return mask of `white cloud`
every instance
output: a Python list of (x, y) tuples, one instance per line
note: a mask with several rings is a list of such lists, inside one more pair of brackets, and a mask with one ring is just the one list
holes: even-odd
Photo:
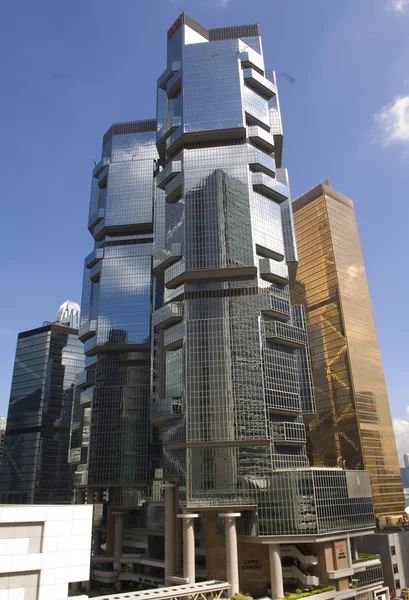
[(409, 453), (409, 405), (406, 409), (407, 417), (406, 419), (393, 419), (393, 425), (395, 436), (398, 454), (400, 464), (403, 466), (403, 453)]
[(381, 108), (374, 116), (375, 121), (378, 123), (386, 144), (393, 142), (402, 142), (409, 143), (409, 95), (405, 96), (398, 96), (389, 104)]
[(231, 0), (217, 0), (216, 3), (217, 8), (221, 8), (222, 9), (227, 7), (230, 1)]
[(403, 13), (405, 10), (409, 5), (409, 0), (390, 0), (387, 6), (388, 9)]

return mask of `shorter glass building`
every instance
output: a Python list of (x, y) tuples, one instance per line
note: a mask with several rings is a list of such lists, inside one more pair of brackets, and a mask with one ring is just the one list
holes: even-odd
[(67, 462), (70, 426), (75, 377), (83, 368), (84, 363), (82, 346), (77, 337), (77, 330), (60, 323), (52, 323), (42, 327), (20, 333), (18, 338), (3, 453), (0, 469), (0, 503), (21, 504), (59, 504), (71, 502), (73, 478), (72, 468)]

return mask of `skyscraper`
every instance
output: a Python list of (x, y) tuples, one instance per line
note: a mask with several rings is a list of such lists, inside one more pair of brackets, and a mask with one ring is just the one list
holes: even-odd
[[(154, 256), (154, 272), (164, 291), (164, 306), (153, 314), (154, 338), (152, 409), (153, 421), (162, 431), (167, 512), (166, 577), (172, 582), (176, 521), (171, 518), (174, 505), (181, 507), (185, 541), (192, 535), (193, 520), (202, 510), (205, 516), (207, 571), (217, 578), (221, 558), (209, 540), (217, 531), (217, 518), (226, 519), (227, 545), (226, 565), (233, 591), (239, 591), (233, 545), (236, 525), (256, 543), (267, 542), (273, 598), (283, 596), (282, 575), (279, 570), (280, 542), (290, 537), (344, 535), (346, 531), (374, 526), (369, 491), (358, 473), (335, 469), (311, 469), (307, 459), (302, 415), (315, 413), (303, 307), (290, 305), (289, 282), (296, 274), (297, 258), (287, 172), (282, 165), (282, 130), (275, 74), (265, 68), (258, 24), (210, 30), (183, 13), (168, 32), (168, 67), (158, 80), (157, 143), (162, 169), (156, 178), (156, 185), (165, 192), (165, 246)], [(184, 543), (185, 576), (194, 580), (194, 563)], [(244, 568), (241, 572), (242, 584), (249, 584)]]
[[(79, 337), (83, 341), (86, 358), (85, 369), (79, 376), (73, 415), (70, 450), (70, 462), (77, 465), (76, 478), (77, 492), (79, 496), (92, 486), (92, 491), (109, 489), (109, 503), (115, 506), (140, 507), (152, 478), (150, 404), (150, 316), (152, 309), (152, 270), (154, 174), (156, 170), (156, 122), (153, 120), (114, 124), (103, 137), (102, 158), (93, 172), (89, 220), (89, 229), (94, 239), (94, 249), (85, 261), (81, 322)], [(92, 405), (92, 428), (89, 432)]]
[(388, 400), (356, 220), (352, 201), (327, 185), (320, 184), (295, 200), (293, 206), (299, 261), (297, 280), (293, 288), (292, 299), (305, 305), (317, 409), (317, 414), (307, 417), (309, 449), (313, 464), (336, 465), (338, 460), (345, 460), (349, 469), (365, 468), (369, 471), (376, 515), (400, 515), (405, 508), (398, 460)]
[[(168, 31), (167, 69), (158, 79), (156, 120), (114, 124), (104, 136), (101, 162), (94, 168), (89, 225), (96, 244), (85, 262), (80, 338), (84, 341), (86, 368), (79, 376), (71, 435), (70, 461), (76, 464), (76, 502), (96, 500), (104, 504), (101, 521), (94, 531), (93, 579), (100, 582), (129, 580), (149, 584), (228, 578), (233, 594), (241, 587), (260, 596), (270, 588), (274, 599), (284, 596), (283, 578), (299, 585), (329, 585), (328, 571), (336, 571), (334, 587), (345, 598), (352, 566), (349, 537), (374, 529), (374, 516), (367, 473), (339, 468), (309, 468), (303, 414), (314, 414), (315, 408), (303, 307), (290, 305), (289, 283), (296, 275), (297, 257), (287, 172), (282, 166), (282, 130), (275, 74), (264, 67), (259, 25), (208, 29), (183, 12)], [(381, 565), (373, 565), (371, 584), (382, 582)], [(123, 562), (131, 563), (131, 570), (122, 571)]]
[(71, 415), (75, 377), (83, 368), (82, 346), (77, 337), (77, 331), (59, 322), (54, 322), (35, 329), (20, 333), (18, 337), (3, 453), (0, 469), (0, 503), (33, 504), (53, 504), (70, 503), (72, 496), (73, 472), (67, 461)]

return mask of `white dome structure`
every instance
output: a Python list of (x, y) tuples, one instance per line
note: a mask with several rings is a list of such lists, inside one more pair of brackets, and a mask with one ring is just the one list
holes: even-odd
[(80, 311), (80, 306), (75, 302), (67, 300), (60, 307), (57, 313), (56, 321), (67, 325), (72, 328), (79, 329)]

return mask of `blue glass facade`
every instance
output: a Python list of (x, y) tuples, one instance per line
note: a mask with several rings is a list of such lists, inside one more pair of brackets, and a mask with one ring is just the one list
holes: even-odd
[(157, 158), (155, 121), (143, 121), (113, 125), (103, 138), (102, 159), (93, 171), (89, 219), (89, 229), (95, 240), (94, 249), (85, 262), (82, 304), (82, 323), (79, 334), (86, 356), (86, 368), (78, 380), (71, 435), (70, 462), (77, 464), (76, 483), (80, 486), (94, 486), (110, 490), (110, 502), (119, 505), (138, 504), (151, 475), (151, 427), (149, 417), (150, 353), (150, 320), (153, 298), (152, 271), (153, 236), (153, 200), (155, 195), (154, 176)]
[(82, 346), (77, 337), (77, 330), (55, 323), (36, 329), (20, 333), (18, 337), (3, 455), (0, 468), (0, 503), (21, 504), (59, 504), (72, 502), (73, 470), (67, 463), (70, 431), (70, 423), (76, 375), (83, 369), (84, 361)]

